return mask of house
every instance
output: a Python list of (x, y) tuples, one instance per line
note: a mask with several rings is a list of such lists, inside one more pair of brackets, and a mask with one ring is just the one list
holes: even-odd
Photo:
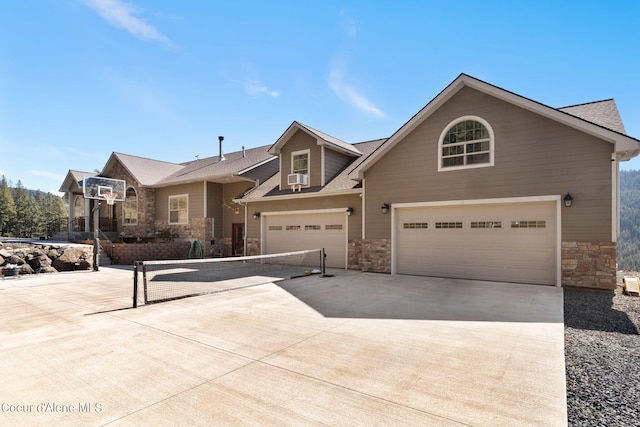
[[(375, 272), (613, 289), (616, 282), (616, 243), (619, 232), (619, 163), (640, 154), (640, 140), (627, 136), (613, 99), (555, 109), (467, 75), (462, 74), (389, 138), (351, 144), (294, 121), (273, 145), (259, 148), (262, 155), (217, 175), (222, 163), (214, 160), (202, 171), (192, 162), (176, 166), (177, 170), (142, 184), (127, 156), (114, 154), (102, 173), (124, 176), (153, 193), (145, 208), (156, 212), (143, 231), (150, 234), (162, 227), (177, 227), (181, 236), (206, 240), (219, 235), (228, 253), (236, 254), (241, 244), (246, 254), (274, 253), (322, 247), (327, 251), (327, 266)], [(187, 195), (188, 219), (183, 225), (167, 222), (168, 203), (181, 195)], [(210, 221), (216, 232), (208, 235)], [(217, 196), (208, 196), (215, 187)]]

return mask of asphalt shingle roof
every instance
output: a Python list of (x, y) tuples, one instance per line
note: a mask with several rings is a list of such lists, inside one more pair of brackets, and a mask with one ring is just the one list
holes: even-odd
[[(353, 144), (353, 148), (363, 155), (353, 162), (349, 164), (341, 171), (328, 183), (323, 187), (315, 187), (307, 188), (296, 194), (313, 193), (323, 194), (343, 191), (360, 187), (360, 182), (353, 180), (348, 177), (349, 172), (363, 161), (377, 148), (387, 140), (385, 139), (377, 140)], [(273, 176), (256, 188), (249, 191), (242, 199), (247, 200), (259, 199), (263, 197), (292, 194), (291, 189), (277, 190), (280, 183), (280, 171), (273, 175)]]
[(612, 98), (607, 100), (599, 101), (582, 104), (560, 108), (558, 110), (572, 115), (595, 124), (609, 129), (622, 134), (626, 134), (625, 129), (615, 102)]

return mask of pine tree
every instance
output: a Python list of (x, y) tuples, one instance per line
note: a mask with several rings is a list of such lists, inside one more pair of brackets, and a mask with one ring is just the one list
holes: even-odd
[(12, 232), (14, 236), (23, 237), (33, 237), (37, 230), (41, 215), (40, 214), (40, 210), (35, 199), (28, 190), (24, 188), (19, 180), (13, 190), (13, 196), (15, 203), (16, 212), (15, 219), (12, 225)]
[(15, 219), (16, 211), (15, 203), (6, 178), (5, 178), (4, 174), (0, 180), (0, 235), (6, 235), (10, 226)]

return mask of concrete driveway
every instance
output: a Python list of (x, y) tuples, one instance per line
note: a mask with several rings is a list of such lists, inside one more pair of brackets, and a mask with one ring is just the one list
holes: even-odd
[(432, 425), (436, 426), (567, 425), (563, 335), (563, 297), (561, 288), (529, 285), (372, 274), (337, 270), (332, 278), (313, 276), (221, 293), (184, 299), (131, 309), (132, 270), (102, 267), (100, 272), (66, 273), (0, 281), (0, 425)]

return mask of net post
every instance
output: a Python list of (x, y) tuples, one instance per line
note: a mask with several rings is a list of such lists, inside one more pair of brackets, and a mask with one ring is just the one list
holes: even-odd
[(138, 283), (138, 263), (136, 260), (134, 263), (134, 270), (133, 291), (133, 308), (137, 308), (137, 303)]
[(143, 276), (143, 283), (144, 297), (144, 301), (146, 305), (148, 301), (147, 284), (147, 277), (146, 273), (147, 273), (146, 265), (144, 263), (140, 263), (142, 264)]
[(322, 248), (321, 251), (320, 255), (321, 257), (321, 266), (322, 274), (324, 277), (326, 272), (325, 268), (325, 264), (326, 258), (325, 248)]

